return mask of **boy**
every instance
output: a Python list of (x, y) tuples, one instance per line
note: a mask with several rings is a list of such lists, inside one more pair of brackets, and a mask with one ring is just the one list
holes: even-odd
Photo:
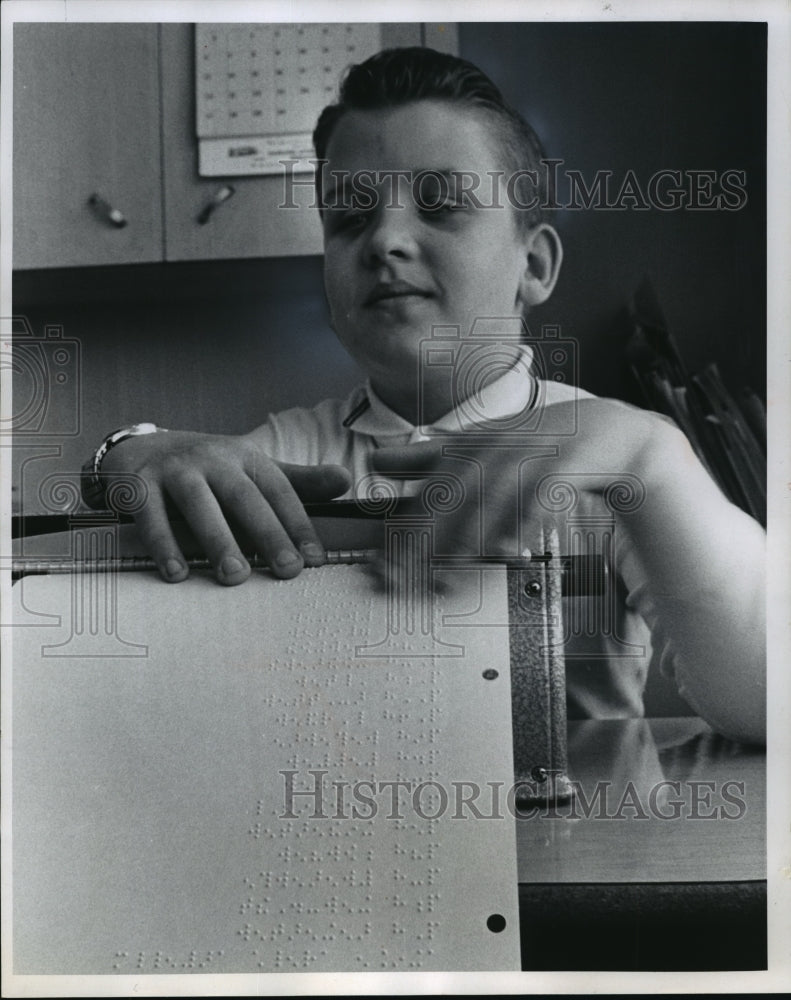
[[(137, 519), (141, 537), (168, 582), (183, 581), (188, 571), (167, 519), (166, 498), (180, 510), (225, 585), (241, 584), (251, 572), (227, 521), (242, 527), (277, 577), (289, 578), (322, 561), (324, 552), (300, 502), (364, 493), (373, 471), (390, 477), (399, 489), (416, 477), (439, 476), (458, 486), (460, 501), (447, 515), (437, 517), (434, 552), (494, 556), (519, 555), (539, 543), (553, 506), (540, 498), (547, 476), (560, 475), (579, 488), (579, 510), (615, 510), (618, 565), (627, 592), (619, 626), (629, 632), (640, 620), (648, 626), (654, 655), (695, 710), (727, 736), (759, 742), (765, 727), (762, 529), (721, 495), (678, 430), (656, 415), (538, 380), (530, 372), (530, 351), (513, 335), (531, 309), (550, 298), (563, 260), (560, 239), (543, 214), (541, 147), (530, 127), (506, 105), (492, 82), (467, 62), (424, 49), (386, 51), (349, 70), (338, 103), (324, 110), (314, 133), (323, 231), (325, 287), (335, 334), (369, 377), (346, 401), (326, 401), (312, 410), (288, 410), (240, 438), (178, 432), (156, 433), (150, 424), (117, 434), (91, 461), (89, 483), (104, 473), (137, 473), (148, 483), (149, 499)], [(597, 716), (639, 714), (646, 664), (632, 657), (627, 661), (569, 665), (569, 700), (575, 714)], [(455, 366), (421, 364), (421, 345), (442, 327), (461, 331)], [(497, 350), (466, 395), (459, 388), (459, 371), (482, 343), (471, 334), (483, 324)], [(614, 481), (627, 475), (639, 499), (621, 508), (603, 502)], [(518, 426), (524, 416), (522, 449), (498, 444), (497, 428)], [(540, 424), (529, 423), (541, 398)]]

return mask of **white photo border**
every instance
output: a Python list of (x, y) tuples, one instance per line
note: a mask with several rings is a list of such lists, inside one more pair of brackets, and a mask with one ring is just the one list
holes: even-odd
[[(303, 0), (299, 3), (202, 0), (60, 0), (6, 0), (2, 6), (2, 143), (0, 149), (2, 240), (0, 247), (0, 317), (11, 317), (11, 239), (13, 211), (11, 188), (12, 35), (14, 21), (287, 21), (586, 21), (608, 23), (623, 21), (764, 21), (768, 23), (768, 319), (768, 397), (769, 664), (770, 681), (767, 786), (769, 794), (768, 855), (769, 969), (755, 972), (641, 973), (468, 973), (213, 975), (79, 976), (14, 976), (10, 968), (11, 948), (3, 949), (3, 995), (23, 997), (66, 996), (183, 996), (480, 993), (529, 993), (783, 992), (791, 981), (791, 684), (788, 610), (791, 605), (789, 530), (791, 523), (791, 375), (791, 217), (788, 109), (791, 105), (791, 7), (783, 0), (614, 0), (605, 4), (586, 0), (556, 0), (550, 5), (537, 0), (457, 1), (411, 0), (394, 7), (379, 0)], [(9, 851), (11, 694), (4, 669), (2, 720), (3, 928), (10, 916), (11, 868)], [(7, 449), (0, 449), (0, 480), (4, 484), (0, 509), (3, 554), (10, 552), (10, 458)], [(10, 372), (2, 371), (2, 414), (11, 414)], [(10, 595), (10, 574), (3, 574), (1, 599), (7, 608)]]

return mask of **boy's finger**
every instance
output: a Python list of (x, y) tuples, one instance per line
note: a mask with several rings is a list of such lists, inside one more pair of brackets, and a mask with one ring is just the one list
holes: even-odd
[[(237, 518), (262, 551), (274, 572), (283, 577), (296, 575), (299, 569), (288, 571), (288, 555), (298, 550), (304, 565), (314, 566), (323, 564), (325, 560), (324, 548), (302, 503), (286, 473), (275, 464), (266, 473), (262, 472), (248, 480), (256, 495), (250, 497), (248, 509), (236, 511)], [(280, 562), (280, 569), (275, 568), (272, 560)]]
[(226, 585), (240, 584), (250, 576), (250, 567), (236, 542), (218, 501), (205, 479), (196, 475), (180, 477), (167, 484), (168, 493), (181, 512), (200, 546), (214, 567), (217, 580)]
[(432, 441), (426, 441), (404, 446), (383, 447), (374, 452), (372, 458), (374, 468), (381, 473), (414, 473), (419, 476), (434, 470), (442, 458), (442, 444)]
[(161, 576), (167, 582), (180, 582), (188, 576), (189, 569), (171, 528), (163, 496), (158, 490), (149, 488), (146, 504), (135, 516), (136, 526), (142, 542), (146, 550), (156, 562)]
[(249, 538), (257, 554), (264, 559), (274, 575), (284, 579), (292, 578), (300, 573), (306, 562), (314, 565), (324, 562), (324, 551), (300, 501), (286, 478), (278, 468), (272, 468), (262, 482), (255, 482), (245, 475), (231, 481), (223, 478), (209, 479), (209, 484), (234, 524), (240, 526)]
[(465, 510), (457, 510), (450, 514), (435, 518), (434, 543), (434, 553), (440, 556), (468, 556), (476, 558), (483, 555), (483, 551), (479, 518), (476, 512)]
[(305, 502), (330, 500), (346, 492), (351, 484), (351, 474), (344, 467), (336, 465), (305, 466), (286, 463), (275, 463), (282, 471), (299, 497)]

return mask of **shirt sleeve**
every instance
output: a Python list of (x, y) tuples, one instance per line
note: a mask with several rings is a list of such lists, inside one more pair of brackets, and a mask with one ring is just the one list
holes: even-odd
[[(765, 533), (759, 524), (717, 492), (715, 500), (707, 504), (713, 493), (704, 494), (669, 538), (659, 521), (653, 537), (641, 537), (638, 543), (619, 545), (619, 565), (628, 590), (627, 606), (636, 610), (650, 627), (654, 663), (674, 680), (680, 694), (701, 717), (722, 734), (736, 740), (760, 744), (765, 741), (766, 700), (765, 581)], [(625, 542), (634, 541), (627, 526)]]
[(276, 461), (304, 465), (315, 465), (324, 463), (347, 465), (349, 461), (349, 434), (343, 429), (343, 418), (349, 407), (349, 401), (329, 399), (312, 408), (293, 408), (271, 415), (254, 433), (257, 442), (266, 454)]

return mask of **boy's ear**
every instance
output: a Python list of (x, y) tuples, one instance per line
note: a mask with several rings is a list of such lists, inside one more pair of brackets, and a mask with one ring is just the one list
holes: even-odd
[(524, 306), (531, 307), (541, 304), (549, 298), (553, 291), (558, 277), (563, 257), (562, 243), (555, 229), (548, 224), (542, 223), (532, 228), (525, 237), (526, 266), (520, 284), (520, 298)]

